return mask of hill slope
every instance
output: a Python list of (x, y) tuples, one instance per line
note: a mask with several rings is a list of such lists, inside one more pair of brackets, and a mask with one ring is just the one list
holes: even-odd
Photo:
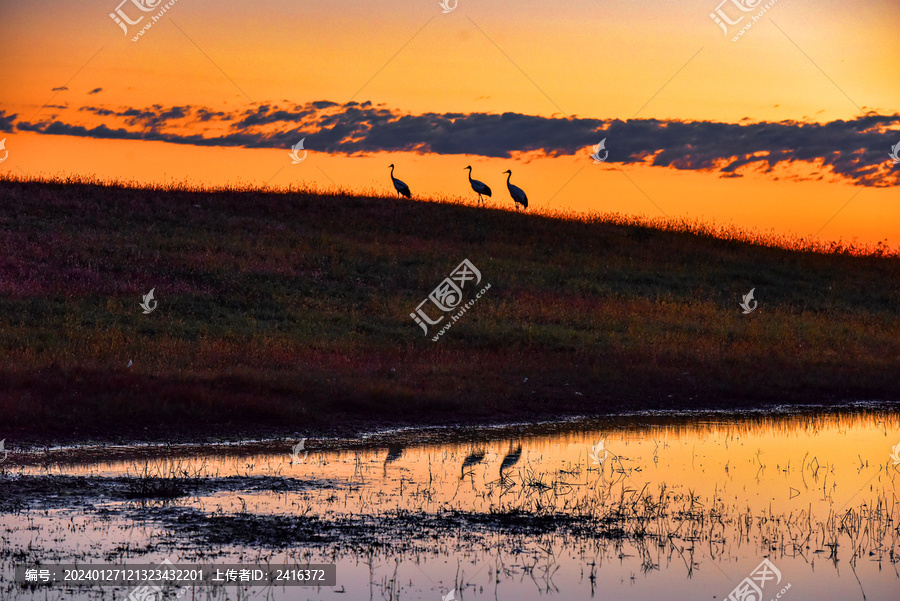
[[(859, 399), (900, 400), (900, 258), (802, 252), (633, 225), (568, 220), (450, 204), (335, 195), (133, 189), (78, 183), (31, 183), (0, 180), (0, 432), (54, 437), (95, 434), (105, 438), (145, 431), (168, 434), (179, 432), (296, 431), (359, 424), (515, 419), (653, 408), (743, 407), (763, 403), (815, 403)], [(431, 338), (449, 317), (425, 334), (409, 315), (466, 258), (481, 272), (482, 281), (463, 288), (464, 304), (489, 282), (490, 287), (435, 343)], [(758, 309), (745, 316), (737, 303), (753, 287)], [(138, 304), (152, 288), (159, 307), (145, 315)], [(436, 320), (441, 311), (427, 303), (425, 313)]]

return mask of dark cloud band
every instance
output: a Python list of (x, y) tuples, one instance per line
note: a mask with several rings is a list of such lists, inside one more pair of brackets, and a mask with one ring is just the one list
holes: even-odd
[[(900, 115), (868, 114), (853, 120), (840, 120), (822, 124), (790, 121), (751, 123), (643, 119), (609, 120), (572, 117), (563, 119), (511, 113), (445, 113), (405, 114), (369, 103), (317, 101), (283, 108), (269, 103), (229, 113), (199, 107), (181, 106), (115, 110), (88, 106), (80, 109), (116, 123), (89, 128), (59, 121), (15, 124), (18, 129), (52, 135), (67, 135), (100, 138), (145, 139), (203, 146), (236, 146), (252, 148), (287, 148), (304, 136), (308, 150), (350, 155), (397, 151), (444, 154), (465, 154), (506, 159), (520, 152), (549, 156), (573, 155), (606, 138), (609, 163), (640, 163), (669, 168), (718, 172), (723, 177), (741, 177), (741, 170), (753, 169), (765, 172), (796, 162), (818, 165), (859, 185), (880, 187), (900, 185), (900, 171), (886, 156), (890, 148), (900, 140)], [(15, 115), (6, 118), (0, 111), (0, 128), (12, 126)], [(203, 134), (184, 134), (185, 129), (201, 130)], [(218, 135), (207, 126), (219, 125)]]

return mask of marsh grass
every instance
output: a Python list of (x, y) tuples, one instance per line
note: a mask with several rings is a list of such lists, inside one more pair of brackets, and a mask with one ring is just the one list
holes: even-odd
[[(304, 188), (278, 191), (242, 186), (207, 189), (181, 184), (139, 187), (77, 178), (25, 182), (5, 175), (0, 180), (0, 405), (8, 435), (128, 438), (239, 433), (263, 429), (293, 431), (366, 424), (518, 419), (658, 408), (687, 409), (867, 399), (897, 400), (900, 393), (900, 255), (886, 246), (783, 238), (696, 222), (647, 220), (621, 215), (525, 214), (470, 206), (452, 198), (417, 202)], [(465, 257), (478, 267), (492, 288), (437, 344), (430, 341), (409, 317), (410, 312)], [(143, 315), (137, 303), (153, 287), (160, 305), (151, 315)], [(743, 316), (737, 303), (753, 287), (760, 308)]]
[[(576, 497), (551, 474), (526, 467), (493, 483), (490, 508), (482, 512), (448, 504), (434, 511), (434, 491), (422, 490), (418, 492), (419, 505), (400, 510), (373, 489), (360, 494), (349, 487), (334, 493), (338, 497), (324, 507), (307, 504), (302, 514), (257, 514), (243, 506), (237, 513), (211, 513), (178, 509), (169, 518), (164, 511), (155, 517), (176, 530), (190, 532), (196, 544), (260, 545), (273, 549), (301, 546), (339, 558), (418, 556), (422, 554), (464, 554), (484, 550), (494, 557), (508, 554), (518, 562), (536, 559), (533, 549), (543, 549), (542, 563), (552, 568), (561, 556), (573, 551), (595, 561), (599, 554), (610, 558), (637, 557), (643, 571), (659, 570), (663, 562), (683, 561), (689, 575), (704, 555), (717, 562), (730, 561), (737, 553), (801, 560), (814, 566), (821, 557), (836, 568), (842, 560), (854, 568), (859, 561), (875, 561), (896, 572), (900, 534), (896, 500), (881, 491), (840, 510), (785, 512), (772, 508), (755, 510), (688, 492), (677, 492), (665, 483), (634, 489), (619, 479), (597, 478)], [(327, 507), (343, 507), (352, 499), (368, 509), (364, 512), (341, 513)], [(524, 547), (530, 549), (524, 557), (518, 557)]]
[(134, 475), (128, 474), (124, 477), (125, 487), (123, 497), (130, 499), (173, 499), (186, 496), (199, 485), (204, 476), (202, 467), (194, 467), (192, 471), (176, 463), (147, 461), (142, 466), (136, 467)]

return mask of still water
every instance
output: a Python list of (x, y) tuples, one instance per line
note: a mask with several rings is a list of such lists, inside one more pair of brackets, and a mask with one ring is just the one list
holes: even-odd
[(590, 421), (497, 428), (385, 432), (356, 439), (298, 439), (195, 447), (70, 448), (10, 456), (0, 483), (0, 599), (126, 599), (133, 587), (24, 587), (12, 582), (15, 567), (45, 563), (264, 564), (336, 563), (337, 587), (201, 587), (179, 590), (180, 599), (317, 600), (634, 600), (639, 601), (736, 599), (741, 601), (850, 599), (896, 601), (900, 598), (900, 416), (895, 412), (866, 410), (800, 415), (649, 415)]

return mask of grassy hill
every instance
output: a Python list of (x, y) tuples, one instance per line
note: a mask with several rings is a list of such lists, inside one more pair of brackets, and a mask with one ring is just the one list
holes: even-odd
[[(696, 225), (649, 226), (612, 215), (586, 220), (442, 203), (312, 192), (271, 193), (255, 190), (138, 189), (82, 181), (26, 182), (0, 179), (0, 437), (104, 437), (312, 431), (366, 425), (519, 419), (658, 408), (737, 408), (769, 403), (823, 403), (859, 399), (900, 401), (900, 257), (878, 251), (862, 256), (847, 247), (776, 246), (733, 232), (710, 232)], [(490, 289), (435, 343), (409, 315), (465, 258), (478, 268)], [(752, 287), (759, 307), (745, 316), (737, 304)], [(138, 303), (152, 288), (159, 305), (146, 315)], [(464, 304), (478, 290), (466, 286)]]

